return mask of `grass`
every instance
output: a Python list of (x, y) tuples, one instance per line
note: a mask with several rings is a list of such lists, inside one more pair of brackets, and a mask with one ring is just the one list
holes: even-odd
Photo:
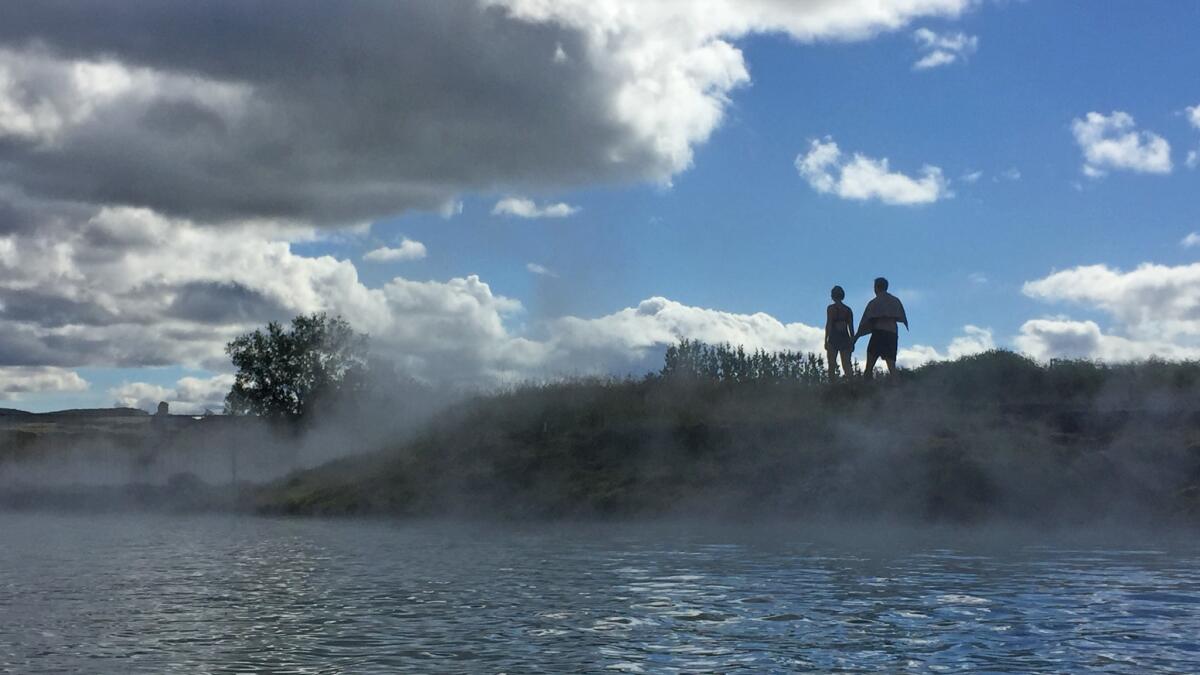
[(677, 514), (749, 517), (765, 514), (795, 516), (908, 517), (926, 520), (976, 521), (994, 518), (1065, 522), (1117, 519), (1195, 521), (1200, 514), (1200, 364), (1155, 362), (1119, 365), (1064, 360), (1042, 365), (1014, 353), (997, 351), (931, 365), (878, 380), (828, 383), (809, 355), (746, 353), (733, 348), (684, 343), (670, 351), (663, 372), (641, 379), (584, 379), (525, 386), (468, 400), (439, 415), (414, 439), (379, 452), (298, 473), (260, 490), (257, 503), (263, 511), (310, 514), (479, 515), (513, 517), (560, 517)]

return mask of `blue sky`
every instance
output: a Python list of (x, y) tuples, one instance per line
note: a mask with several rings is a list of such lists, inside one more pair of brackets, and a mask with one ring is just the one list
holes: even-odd
[[(699, 336), (722, 335), (694, 322), (762, 312), (781, 323), (820, 327), (830, 285), (842, 284), (856, 310), (869, 298), (871, 278), (885, 274), (908, 307), (913, 331), (902, 336), (902, 346), (924, 345), (945, 358), (968, 325), (987, 330), (991, 345), (1022, 350), (1035, 357), (1196, 358), (1200, 300), (1189, 288), (1200, 248), (1180, 243), (1200, 226), (1200, 169), (1188, 167), (1188, 152), (1200, 149), (1200, 122), (1193, 124), (1188, 108), (1200, 105), (1199, 4), (1161, 1), (1132, 3), (960, 2), (959, 10), (916, 13), (870, 35), (829, 33), (812, 42), (789, 29), (727, 34), (721, 39), (740, 50), (749, 81), (716, 94), (722, 113), (705, 138), (690, 138), (691, 165), (640, 169), (560, 184), (553, 172), (506, 186), (503, 176), (483, 185), (465, 179), (444, 188), (462, 210), (446, 218), (433, 207), (398, 202), (392, 212), (328, 216), (368, 224), (346, 231), (310, 216), (308, 234), (260, 235), (286, 244), (290, 259), (334, 259), (358, 274), (355, 289), (381, 289), (395, 278), (436, 287), (475, 275), (496, 295), (521, 305), (501, 311), (503, 354), (471, 342), (470, 353), (484, 371), (515, 378), (564, 368), (621, 372), (643, 367), (663, 338), (640, 335), (598, 346), (558, 321), (575, 316), (597, 335), (623, 324), (619, 313), (658, 296), (687, 308), (663, 330), (700, 325)], [(89, 358), (44, 368), (69, 368), (88, 383), (57, 389), (16, 388), (11, 405), (31, 409), (147, 403), (157, 396), (194, 404), (175, 387), (183, 376), (207, 380), (223, 373), (210, 345), (204, 356), (164, 356), (151, 368), (121, 358)], [(856, 153), (888, 163), (888, 171), (916, 179), (927, 165), (941, 171), (942, 189), (933, 202), (908, 205), (820, 192), (795, 166), (815, 142), (835, 142), (847, 160)], [(1085, 151), (1075, 126), (1091, 113), (1129, 115), (1133, 123), (1104, 137), (1132, 134), (1134, 156), (1099, 166), (1104, 176), (1084, 175)], [(974, 40), (952, 63), (919, 70), (913, 65), (926, 54), (914, 34), (921, 29), (944, 39)], [(356, 316), (351, 294), (304, 300), (285, 298), (264, 279), (260, 295), (287, 311), (314, 308)], [(509, 195), (578, 209), (568, 217), (525, 218), (492, 214), (498, 200)], [(363, 260), (375, 248), (397, 246), (405, 238), (423, 244), (425, 257), (384, 262)], [(767, 348), (811, 346), (811, 335), (795, 325), (776, 339), (734, 332)], [(559, 49), (588, 27), (573, 15), (529, 18), (517, 4), (518, 19), (560, 23)], [(397, 340), (394, 354), (423, 363), (457, 357)], [(208, 213), (189, 213), (150, 196), (143, 200), (155, 214), (199, 224)], [(1169, 145), (1170, 171), (1150, 167), (1156, 137)], [(259, 292), (246, 269), (231, 269), (229, 281)], [(536, 342), (543, 356), (515, 356), (523, 339)], [(1162, 315), (1143, 316), (1136, 304), (1162, 302)], [(229, 320), (208, 339), (214, 345), (238, 325)], [(565, 124), (564, 153), (571, 154), (574, 128)], [(1147, 262), (1160, 267), (1136, 278), (1129, 273)], [(359, 109), (348, 100), (342, 111), (351, 119)], [(529, 264), (540, 265), (551, 274), (532, 273)], [(537, 125), (510, 133), (538, 134)], [(910, 366), (930, 356), (909, 354)], [(179, 66), (163, 61), (156, 73)]]
[[(408, 277), (435, 279), (478, 273), (502, 294), (523, 299), (535, 314), (544, 295), (551, 314), (603, 315), (654, 295), (735, 312), (765, 311), (785, 321), (821, 322), (830, 285), (843, 284), (858, 305), (866, 301), (874, 275), (887, 275), (908, 301), (916, 330), (910, 339), (944, 345), (967, 323), (993, 328), (1001, 344), (1030, 316), (1059, 310), (1021, 294), (1021, 285), (1058, 269), (1099, 262), (1126, 269), (1146, 261), (1173, 264), (1195, 261), (1200, 249), (1184, 249), (1178, 242), (1200, 226), (1200, 174), (1180, 166), (1169, 176), (1116, 173), (1096, 182), (1081, 176), (1081, 153), (1070, 132), (1071, 121), (1091, 111), (1123, 110), (1173, 142), (1177, 165), (1200, 138), (1181, 113), (1200, 97), (1200, 49), (1194, 37), (1200, 5), (1164, 2), (1099, 8), (1075, 3), (1011, 3), (987, 6), (956, 21), (922, 22), (933, 29), (963, 31), (979, 36), (980, 48), (966, 62), (914, 73), (917, 49), (908, 30), (863, 43), (802, 45), (782, 36), (755, 36), (741, 41), (754, 83), (735, 91), (728, 119), (668, 189), (643, 184), (537, 195), (582, 207), (569, 219), (505, 220), (489, 215), (495, 196), (467, 198), (462, 216), (447, 221), (435, 215), (401, 217), (378, 224), (372, 231), (383, 241), (406, 235), (427, 244), (429, 259), (363, 270), (364, 278), (379, 283), (399, 269)], [(953, 199), (912, 207), (852, 202), (816, 193), (799, 178), (792, 163), (811, 139), (829, 134), (847, 148), (890, 159), (894, 169), (911, 173), (926, 163), (942, 167), (952, 181)], [(563, 272), (560, 279), (542, 279), (525, 271), (529, 260)], [(353, 257), (365, 247), (314, 247)], [(974, 185), (960, 179), (976, 170), (984, 174)], [(1003, 178), (1011, 168), (1021, 172), (1019, 181)], [(971, 274), (985, 275), (987, 283), (972, 282)]]

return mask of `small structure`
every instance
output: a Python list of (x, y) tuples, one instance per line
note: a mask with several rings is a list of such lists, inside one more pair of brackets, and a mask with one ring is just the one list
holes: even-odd
[(155, 417), (159, 417), (164, 418), (169, 415), (169, 404), (164, 401), (160, 401), (157, 406), (156, 412), (154, 413)]

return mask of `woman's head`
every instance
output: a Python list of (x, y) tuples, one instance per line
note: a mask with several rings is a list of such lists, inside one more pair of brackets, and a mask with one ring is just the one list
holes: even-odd
[(845, 296), (845, 291), (841, 286), (835, 285), (831, 291), (831, 298), (836, 301), (842, 301)]

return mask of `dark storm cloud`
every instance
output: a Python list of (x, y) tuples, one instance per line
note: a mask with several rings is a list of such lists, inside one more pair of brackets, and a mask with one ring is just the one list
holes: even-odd
[(90, 301), (83, 301), (57, 295), (53, 292), (34, 289), (0, 289), (0, 319), (7, 321), (17, 321), (34, 323), (44, 327), (57, 327), (76, 324), (93, 325), (108, 325), (117, 323), (120, 319), (104, 308)]
[[(98, 106), (87, 119), (64, 129), (54, 143), (10, 143), (0, 146), (0, 180), (46, 197), (149, 207), (166, 214), (209, 220), (275, 216), (334, 223), (373, 218), (409, 208), (435, 208), (461, 190), (541, 187), (641, 177), (657, 169), (653, 153), (636, 151), (612, 113), (610, 84), (583, 59), (554, 59), (557, 49), (583, 55), (582, 35), (553, 23), (533, 24), (510, 19), (503, 10), (461, 0), (434, 2), (299, 1), (282, 4), (249, 0), (130, 3), (84, 3), (52, 1), (10, 4), (0, 25), (0, 48), (59, 61), (118, 62), (127, 70), (147, 69), (131, 93)], [(42, 63), (44, 74), (25, 84), (27, 97), (70, 101), (65, 75)]]
[(232, 282), (190, 282), (176, 289), (174, 298), (165, 314), (170, 317), (203, 323), (230, 323), (284, 321), (291, 317), (290, 310), (260, 293), (241, 284)]

